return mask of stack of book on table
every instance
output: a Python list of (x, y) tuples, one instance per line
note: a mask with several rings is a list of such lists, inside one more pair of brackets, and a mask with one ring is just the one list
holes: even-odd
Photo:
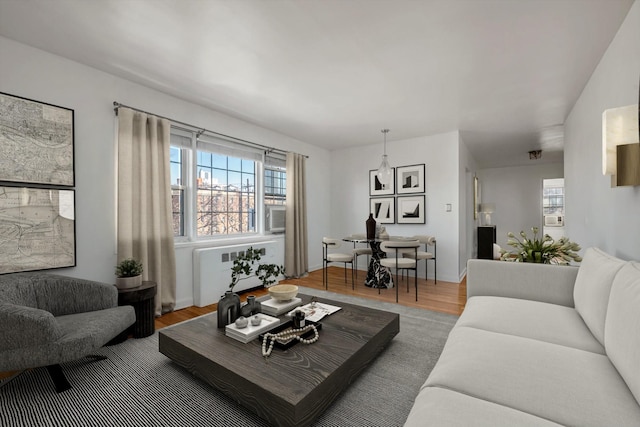
[(272, 316), (278, 316), (285, 313), (302, 304), (301, 298), (295, 297), (292, 300), (282, 301), (271, 298), (261, 302), (261, 308), (262, 312)]
[(259, 325), (255, 326), (251, 324), (251, 318), (247, 319), (249, 324), (243, 328), (239, 328), (233, 323), (225, 326), (225, 335), (244, 343), (247, 343), (258, 337), (259, 335), (272, 329), (280, 325), (280, 319), (268, 315), (263, 313), (256, 314), (262, 319)]

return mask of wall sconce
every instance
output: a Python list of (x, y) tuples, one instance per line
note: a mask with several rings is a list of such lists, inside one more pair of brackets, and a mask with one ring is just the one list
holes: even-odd
[(640, 154), (639, 113), (638, 104), (605, 110), (603, 114), (602, 141), (603, 163), (603, 174), (612, 176), (611, 181), (612, 187), (630, 185), (640, 185)]
[(480, 208), (480, 213), (484, 214), (484, 225), (488, 226), (492, 225), (491, 222), (491, 214), (495, 212), (495, 203), (481, 203)]

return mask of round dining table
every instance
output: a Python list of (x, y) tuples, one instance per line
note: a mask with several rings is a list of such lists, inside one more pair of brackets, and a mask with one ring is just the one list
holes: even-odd
[(387, 239), (381, 239), (377, 238), (371, 239), (356, 237), (344, 237), (343, 241), (358, 243), (366, 243), (370, 246), (372, 253), (369, 264), (365, 281), (365, 286), (373, 288), (392, 288), (394, 285), (392, 276), (387, 268), (382, 266), (380, 263), (380, 258), (386, 257), (385, 252), (380, 249), (380, 244)]

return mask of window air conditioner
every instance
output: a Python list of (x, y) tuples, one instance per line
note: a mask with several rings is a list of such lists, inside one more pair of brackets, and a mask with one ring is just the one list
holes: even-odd
[(280, 233), (285, 231), (285, 217), (286, 207), (282, 205), (266, 205), (266, 212), (265, 231), (272, 233)]
[(544, 225), (548, 227), (560, 227), (564, 226), (564, 217), (561, 215), (545, 215), (544, 218)]

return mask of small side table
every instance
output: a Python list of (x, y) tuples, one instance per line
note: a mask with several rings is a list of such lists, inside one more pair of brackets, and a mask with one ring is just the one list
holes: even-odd
[(153, 281), (143, 281), (141, 286), (135, 288), (123, 289), (118, 289), (118, 306), (129, 305), (133, 305), (136, 316), (136, 322), (131, 326), (130, 330), (134, 338), (143, 338), (152, 335), (155, 331), (155, 296), (157, 292), (157, 284)]

